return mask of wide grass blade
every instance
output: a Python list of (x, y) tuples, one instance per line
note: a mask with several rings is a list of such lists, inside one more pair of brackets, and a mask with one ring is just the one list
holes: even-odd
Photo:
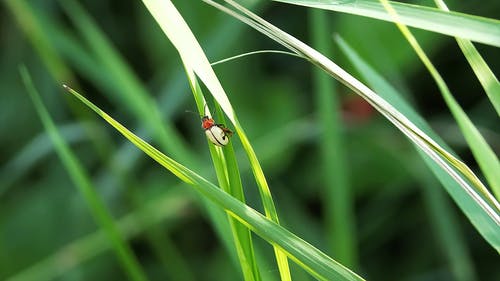
[[(500, 48), (500, 21), (493, 19), (475, 16), (461, 13), (444, 11), (434, 8), (397, 2), (391, 2), (391, 4), (400, 16), (402, 21), (405, 25), (431, 31), (451, 36), (459, 37), (473, 41), (495, 46)], [(272, 0), (274, 1), (310, 7), (347, 13), (388, 21), (393, 21), (391, 16), (378, 1), (368, 0), (356, 0), (339, 2), (338, 0)]]
[[(195, 72), (195, 73), (208, 89), (233, 125), (238, 136), (249, 159), (260, 193), (266, 216), (275, 222), (279, 223), (278, 216), (270, 190), (260, 164), (247, 136), (236, 115), (222, 86), (218, 80), (210, 64), (197, 40), (180, 14), (170, 1), (150, 0), (143, 0), (143, 2), (163, 31), (179, 52), (184, 64)], [(286, 257), (279, 249), (275, 248), (275, 253), (282, 280), (291, 280), (289, 267)]]
[[(483, 235), (496, 249), (500, 249), (500, 239), (498, 233), (500, 226), (499, 204), (471, 169), (431, 138), (392, 105), (365, 85), (320, 53), (292, 36), (269, 23), (233, 1), (225, 0), (232, 6), (233, 10), (210, 0), (203, 0), (211, 5), (246, 23), (274, 40), (307, 59), (361, 96), (390, 121), (450, 176), (458, 183), (465, 193), (461, 199), (476, 205), (487, 219), (473, 224), (487, 227), (478, 229)], [(474, 214), (469, 213), (468, 216), (472, 218), (479, 218)], [(472, 209), (462, 209), (467, 213)]]
[[(461, 237), (458, 230), (454, 231), (458, 226), (454, 222), (448, 202), (446, 202), (441, 190), (434, 190), (436, 186), (428, 175), (419, 175), (420, 169), (412, 171), (416, 174), (415, 176), (424, 186), (424, 195), (428, 200), (429, 206), (434, 212), (432, 216), (438, 229), (444, 250), (454, 273), (455, 273), (457, 280), (473, 280), (474, 272), (471, 258), (467, 252), (465, 243)], [(347, 57), (368, 84), (379, 93), (385, 99), (393, 105), (426, 133), (447, 150), (452, 151), (431, 128), (427, 122), (419, 115), (386, 80), (363, 60), (355, 51), (352, 47), (339, 36), (337, 36), (336, 41), (339, 45), (341, 50)], [(474, 214), (478, 216), (471, 219), (472, 223), (487, 221), (487, 218), (483, 217), (485, 214), (479, 211), (477, 205), (471, 204), (466, 200), (461, 200), (467, 196), (457, 183), (427, 156), (417, 148), (420, 157), (424, 158), (424, 162), (428, 167), (436, 176), (435, 178), (441, 183), (462, 209), (467, 209), (466, 214)], [(486, 224), (475, 226), (479, 229), (490, 229), (491, 234), (486, 235), (499, 235), (495, 232), (496, 226), (493, 224), (491, 225)]]
[(59, 133), (48, 112), (42, 102), (39, 95), (32, 82), (28, 72), (25, 67), (21, 67), (20, 71), (25, 85), (28, 91), (42, 122), (55, 145), (56, 150), (72, 179), (74, 183), (78, 188), (86, 202), (95, 220), (105, 232), (112, 245), (117, 256), (121, 264), (131, 280), (141, 281), (148, 280), (135, 256), (118, 230), (112, 216), (107, 209), (104, 203), (97, 193), (90, 179), (77, 159)]
[(141, 150), (184, 182), (189, 184), (198, 192), (225, 210), (230, 215), (238, 220), (251, 230), (284, 253), (302, 267), (315, 277), (321, 280), (364, 280), (359, 276), (331, 258), (316, 248), (309, 244), (279, 225), (220, 189), (189, 169), (170, 158), (134, 134), (80, 94), (66, 86), (67, 90), (95, 112)]
[[(400, 22), (400, 17), (387, 0), (380, 0), (384, 6), (394, 19), (394, 21), (409, 43), (415, 51), (434, 79), (446, 103), (459, 126), (472, 152), (482, 171), (493, 190), (500, 192), (500, 162), (496, 155), (461, 107), (451, 93), (444, 80), (418, 43), (416, 39), (408, 28)], [(494, 204), (498, 206), (498, 202), (489, 194), (489, 192), (481, 187), (476, 191), (480, 192)]]

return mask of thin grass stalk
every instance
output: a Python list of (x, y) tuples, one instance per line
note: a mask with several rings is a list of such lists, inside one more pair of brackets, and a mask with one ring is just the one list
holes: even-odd
[(194, 165), (197, 163), (196, 157), (188, 147), (175, 128), (168, 122), (164, 122), (155, 102), (139, 79), (128, 66), (123, 58), (90, 16), (78, 2), (73, 0), (58, 1), (61, 6), (87, 43), (104, 68), (116, 82), (112, 85), (116, 86), (117, 92), (110, 93), (116, 101), (132, 110), (136, 117), (147, 127), (164, 149), (173, 155), (187, 160)]
[[(496, 19), (482, 17), (456, 12), (446, 12), (436, 8), (419, 5), (403, 3), (396, 1), (391, 1), (391, 6), (393, 6), (400, 16), (402, 21), (405, 25), (446, 35), (459, 37), (473, 41), (486, 44), (500, 48), (500, 21)], [(273, 1), (309, 7), (329, 10), (392, 22), (393, 18), (385, 9), (383, 5), (377, 1), (369, 0), (348, 0), (344, 1), (334, 0), (273, 0)]]
[(205, 179), (179, 163), (164, 154), (134, 134), (125, 127), (80, 94), (67, 86), (64, 86), (68, 91), (100, 116), (120, 133), (154, 160), (167, 169), (181, 180), (188, 184), (205, 197), (221, 207), (228, 213), (271, 244), (276, 249), (285, 254), (319, 280), (347, 280), (358, 281), (364, 279), (331, 258), (319, 250), (271, 220), (250, 207), (242, 203)]
[[(467, 250), (467, 245), (461, 236), (459, 231), (453, 231), (457, 227), (454, 222), (456, 220), (452, 215), (451, 210), (447, 210), (448, 203), (441, 193), (435, 189), (431, 180), (427, 178), (424, 170), (411, 168), (419, 165), (410, 161), (408, 169), (412, 174), (424, 187), (424, 198), (432, 199), (432, 202), (427, 201), (431, 214), (432, 222), (435, 223), (435, 227), (438, 238), (443, 240), (442, 246), (450, 265), (452, 272), (457, 276), (457, 280), (470, 278), (472, 281), (474, 276), (474, 267), (470, 255)], [(432, 130), (425, 120), (419, 116), (416, 112), (398, 93), (387, 81), (364, 61), (341, 37), (337, 36), (336, 41), (352, 63), (361, 75), (373, 89), (380, 93), (383, 93), (383, 97), (399, 108), (407, 116), (428, 134), (447, 149), (446, 145)], [(435, 164), (431, 161), (429, 157), (416, 148), (424, 162), (440, 182), (455, 200), (460, 205), (466, 206), (467, 202), (461, 199), (453, 190), (452, 185), (458, 185)], [(434, 198), (428, 198), (435, 195)]]
[[(478, 79), (486, 93), (491, 103), (500, 117), (500, 83), (486, 62), (472, 43), (471, 41), (457, 37), (455, 39)], [(500, 197), (500, 175), (495, 176), (491, 174), (489, 183), (490, 183), (492, 190), (498, 200)], [(441, 9), (445, 11), (450, 11), (443, 0), (435, 0), (436, 5)], [(493, 170), (490, 174), (496, 173)]]
[[(460, 106), (451, 93), (444, 80), (423, 50), (409, 29), (401, 22), (398, 14), (387, 0), (379, 0), (382, 4), (392, 16), (395, 23), (409, 43), (415, 51), (420, 59), (434, 79), (446, 103), (457, 123), (485, 177), (487, 181), (495, 192), (500, 192), (500, 162), (498, 158), (486, 141)], [(500, 210), (498, 202), (490, 195), (488, 190), (483, 186), (478, 186), (478, 191), (495, 206), (498, 214)]]
[[(117, 101), (122, 103), (133, 111), (135, 115), (161, 145), (162, 148), (191, 166), (196, 167), (201, 166), (196, 156), (187, 146), (185, 142), (179, 135), (170, 122), (163, 122), (161, 114), (158, 109), (157, 106), (140, 80), (128, 66), (118, 51), (114, 48), (109, 40), (83, 8), (82, 6), (75, 1), (69, 0), (59, 2), (91, 48), (95, 56), (101, 61), (103, 66), (115, 81), (120, 81), (120, 83), (113, 84), (117, 90), (116, 92), (109, 92), (114, 96)], [(224, 246), (229, 249), (232, 243), (228, 240), (231, 235), (227, 235), (229, 229), (227, 223), (222, 220), (225, 214), (218, 210), (205, 199), (201, 197), (208, 214)], [(231, 257), (235, 257), (231, 250), (229, 251)]]
[(287, 33), (272, 25), (233, 1), (224, 0), (235, 8), (238, 12), (232, 10), (210, 0), (201, 0), (250, 25), (257, 30), (261, 31), (268, 36), (279, 43), (284, 42), (286, 47), (293, 45), (291, 49), (306, 58), (312, 63), (316, 65), (361, 96), (367, 101), (412, 141), (425, 152), (445, 171), (450, 175), (490, 218), (495, 224), (500, 225), (499, 203), (491, 195), (484, 185), (468, 166), (444, 149), (390, 104), (370, 89), (323, 55)]
[[(192, 69), (208, 89), (233, 125), (236, 133), (238, 135), (249, 160), (258, 188), (264, 208), (266, 216), (278, 224), (279, 222), (278, 216), (267, 181), (264, 175), (262, 168), (250, 142), (233, 109), (225, 92), (202, 49), (189, 27), (175, 7), (170, 1), (150, 0), (142, 0), (165, 34), (174, 45), (178, 51), (184, 63)], [(274, 247), (275, 254), (280, 274), (282, 280), (291, 280), (287, 257), (279, 248)]]
[(99, 225), (105, 232), (116, 254), (121, 265), (131, 280), (138, 281), (143, 281), (148, 280), (144, 272), (128, 244), (119, 231), (110, 212), (107, 209), (104, 203), (96, 191), (89, 177), (74, 154), (71, 151), (59, 133), (31, 80), (28, 72), (25, 67), (21, 67), (20, 72), (24, 83), (28, 91), (43, 124), (55, 145), (56, 151), (67, 170), (74, 183), (78, 188), (84, 199), (94, 218)]
[[(232, 140), (223, 148), (214, 146), (207, 138), (207, 143), (215, 170), (219, 185), (223, 190), (243, 203), (245, 203), (241, 180), (233, 149)], [(261, 279), (253, 247), (251, 234), (249, 229), (227, 213), (228, 222), (231, 227), (234, 243), (243, 275), (245, 281), (257, 281)], [(185, 65), (186, 71), (192, 92), (199, 112), (201, 116), (212, 116), (201, 88), (193, 71)], [(221, 113), (217, 122), (223, 121)]]
[[(313, 69), (313, 81), (320, 131), (324, 133), (318, 138), (321, 155), (321, 162), (323, 182), (322, 189), (325, 214), (326, 235), (332, 256), (352, 269), (357, 267), (357, 256), (354, 212), (353, 207), (353, 200), (348, 178), (348, 165), (345, 154), (344, 134), (341, 116), (340, 97), (335, 88), (335, 82), (325, 73), (319, 69)], [(309, 27), (312, 38), (312, 46), (319, 51), (327, 56), (331, 54), (331, 44), (329, 27), (326, 11), (312, 9), (309, 13)]]
[[(92, 233), (79, 238), (74, 241), (67, 244), (51, 255), (47, 256), (16, 274), (6, 279), (6, 281), (49, 281), (54, 279), (58, 279), (64, 280), (64, 275), (84, 263), (109, 250), (112, 246), (104, 230), (101, 228)], [(160, 197), (149, 201), (139, 209), (131, 212), (116, 220), (116, 224), (121, 234), (128, 240), (139, 235), (147, 228), (166, 221), (169, 222), (174, 221), (191, 203), (185, 191), (167, 192)], [(148, 213), (150, 216), (143, 216), (143, 213)], [(66, 262), (61, 263), (62, 259)]]
[[(38, 18), (32, 7), (24, 0), (8, 0), (3, 2), (12, 13), (17, 21), (19, 26), (33, 47), (57, 85), (61, 83), (71, 81), (76, 83), (75, 75), (62, 58), (57, 51), (42, 24), (42, 20)], [(102, 161), (107, 163), (110, 153), (114, 148), (107, 134), (105, 134), (91, 126), (91, 122), (87, 122), (82, 125), (89, 137), (93, 147), (97, 152)], [(95, 120), (95, 116), (89, 115), (88, 112), (83, 111), (70, 99), (65, 100), (69, 106), (73, 114), (82, 120)]]
[(472, 260), (461, 232), (459, 228), (459, 223), (447, 198), (434, 179), (427, 175), (418, 174), (416, 176), (420, 179), (424, 198), (430, 213), (429, 216), (436, 233), (437, 239), (448, 263), (451, 273), (456, 281), (472, 281), (477, 280)]

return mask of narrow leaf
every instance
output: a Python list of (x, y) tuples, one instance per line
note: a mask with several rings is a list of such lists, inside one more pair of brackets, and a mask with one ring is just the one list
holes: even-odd
[(141, 281), (147, 280), (146, 276), (133, 253), (118, 230), (115, 224), (112, 216), (107, 209), (104, 203), (97, 193), (89, 177), (58, 131), (33, 84), (26, 68), (22, 67), (20, 71), (24, 83), (28, 91), (38, 113), (50, 137), (54, 143), (56, 150), (61, 160), (65, 166), (73, 181), (80, 191), (97, 223), (103, 228), (121, 264), (131, 280)]
[[(459, 37), (473, 41), (500, 47), (500, 21), (498, 20), (454, 12), (447, 12), (434, 8), (424, 6), (395, 2), (391, 2), (391, 4), (400, 16), (402, 21), (405, 25), (439, 33), (451, 36)], [(378, 1), (368, 0), (356, 0), (339, 2), (338, 0), (273, 0), (273, 1), (286, 3), (353, 14), (382, 20), (387, 21), (394, 21), (390, 15)]]
[(365, 280), (356, 274), (332, 259), (319, 250), (271, 220), (267, 218), (255, 210), (239, 201), (197, 174), (165, 155), (155, 148), (134, 134), (84, 97), (72, 89), (65, 85), (64, 87), (72, 94), (95, 112), (141, 150), (180, 179), (192, 186), (195, 190), (203, 195), (225, 210), (230, 215), (238, 220), (258, 235), (280, 250), (315, 277), (321, 280)]
[[(185, 65), (191, 68), (208, 89), (233, 125), (238, 136), (249, 159), (260, 193), (266, 216), (279, 224), (278, 216), (271, 193), (262, 169), (254, 150), (242, 126), (241, 126), (225, 92), (202, 49), (189, 27), (175, 7), (170, 1), (154, 0), (143, 0), (143, 2), (163, 31), (178, 51)], [(289, 266), (285, 255), (275, 248), (275, 253), (282, 280), (291, 280)]]

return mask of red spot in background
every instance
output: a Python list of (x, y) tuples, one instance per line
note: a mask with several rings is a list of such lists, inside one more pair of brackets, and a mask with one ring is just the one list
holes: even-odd
[(345, 122), (351, 124), (359, 124), (364, 123), (370, 120), (374, 114), (375, 111), (373, 107), (361, 97), (353, 95), (351, 95), (342, 101), (342, 115)]

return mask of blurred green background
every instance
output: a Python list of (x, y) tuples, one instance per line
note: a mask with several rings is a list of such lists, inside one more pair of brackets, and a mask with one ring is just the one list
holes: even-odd
[[(241, 280), (240, 270), (221, 243), (196, 195), (176, 178), (141, 153), (108, 126), (63, 92), (61, 82), (68, 83), (133, 131), (156, 145), (162, 141), (151, 137), (151, 127), (134, 114), (134, 105), (120, 94), (133, 80), (149, 91), (166, 122), (175, 128), (197, 165), (197, 171), (215, 183), (215, 178), (199, 118), (185, 110), (196, 111), (179, 56), (140, 1), (77, 1), (3, 0), (0, 7), (0, 142), (0, 281), (15, 275), (45, 259), (37, 268), (40, 276), (54, 276), (53, 280), (122, 280), (126, 277), (104, 238), (94, 234), (97, 229), (88, 209), (57, 156), (20, 79), (18, 67), (25, 64), (59, 129), (85, 167), (113, 215), (123, 226), (135, 253), (151, 280)], [(346, 177), (351, 190), (355, 230), (352, 234), (356, 247), (354, 270), (369, 280), (500, 280), (500, 260), (497, 252), (486, 243), (447, 195), (403, 135), (347, 88), (337, 85), (336, 90), (341, 106)], [(256, 150), (270, 185), (283, 226), (330, 255), (324, 219), (324, 180), (320, 167), (321, 151), (317, 145), (323, 134), (318, 126), (311, 64), (294, 57), (277, 54), (260, 54), (213, 66)], [(356, 16), (328, 13), (330, 22), (325, 37), (332, 38), (332, 59), (351, 73), (357, 73), (334, 44), (332, 34), (339, 34), (410, 101), (445, 141), (476, 171), (477, 166), (433, 81), (394, 25)], [(415, 29), (415, 34), (447, 82), (452, 92), (496, 152), (500, 152), (500, 131), (496, 114), (453, 38)], [(199, 40), (209, 59), (214, 61), (250, 51), (282, 48), (269, 39), (200, 1), (173, 1)], [(311, 40), (308, 9), (265, 1), (245, 1), (259, 15), (307, 43)], [(451, 10), (493, 18), (500, 16), (500, 1), (446, 1)], [(259, 196), (239, 142), (235, 140), (248, 204), (260, 211)], [(256, 237), (263, 275), (277, 279), (278, 273), (269, 244)], [(476, 44), (497, 77), (500, 69), (500, 52), (494, 47)], [(313, 280), (294, 264), (292, 270), (294, 280)], [(104, 41), (90, 31), (93, 26), (101, 31)], [(449, 244), (460, 249), (458, 258), (449, 248)], [(422, 5), (432, 5), (431, 1), (414, 1)]]

